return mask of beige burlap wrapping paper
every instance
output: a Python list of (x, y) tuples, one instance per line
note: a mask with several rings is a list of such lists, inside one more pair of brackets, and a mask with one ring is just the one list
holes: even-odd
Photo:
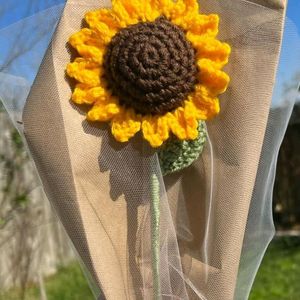
[[(220, 39), (232, 45), (232, 54), (226, 71), (231, 77), (230, 88), (221, 98), (221, 114), (213, 121), (208, 123), (209, 141), (201, 158), (186, 170), (164, 178), (165, 188), (178, 238), (175, 248), (179, 248), (186, 291), (176, 291), (176, 279), (169, 273), (169, 285), (173, 287), (172, 296), (164, 295), (162, 299), (191, 299), (228, 300), (233, 299), (246, 223), (270, 106), (275, 75), (280, 49), (285, 8), (284, 2), (276, 0), (208, 0), (199, 2), (203, 13), (217, 13), (221, 16), (220, 29)], [(65, 68), (71, 57), (67, 41), (70, 35), (81, 28), (84, 13), (89, 10), (110, 6), (109, 1), (97, 0), (68, 0), (56, 33), (43, 62), (26, 104), (23, 116), (25, 135), (46, 193), (58, 214), (82, 260), (107, 299), (117, 300), (130, 299), (149, 299), (151, 294), (151, 283), (145, 283), (147, 276), (140, 275), (140, 266), (143, 254), (140, 249), (144, 216), (148, 206), (142, 204), (138, 196), (143, 193), (147, 168), (143, 168), (145, 151), (141, 150), (141, 140), (137, 137), (125, 148), (113, 141), (106, 126), (88, 124), (85, 120), (84, 110), (70, 104), (71, 88), (65, 74)], [(131, 172), (130, 166), (136, 173)]]

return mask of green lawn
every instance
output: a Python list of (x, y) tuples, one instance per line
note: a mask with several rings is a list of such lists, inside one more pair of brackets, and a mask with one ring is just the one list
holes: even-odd
[(300, 238), (294, 238), (282, 238), (274, 240), (269, 247), (256, 278), (249, 300), (300, 300)]
[[(250, 300), (300, 300), (300, 238), (281, 238), (273, 241), (268, 250), (255, 281), (253, 289), (250, 296)], [(60, 268), (57, 274), (46, 279), (45, 284), (48, 300), (94, 300), (92, 294), (85, 278), (78, 264), (74, 263), (67, 267)], [(26, 295), (26, 300), (40, 300), (39, 290), (34, 285), (28, 288)], [(0, 296), (0, 300), (19, 300), (20, 296), (17, 290), (13, 290)]]
[[(45, 286), (48, 300), (95, 300), (92, 294), (88, 284), (82, 272), (80, 267), (78, 263), (74, 263), (66, 267), (60, 268), (57, 274), (48, 278), (45, 283)], [(26, 300), (41, 300), (38, 288), (34, 286), (27, 288), (26, 296)], [(8, 293), (0, 295), (0, 300), (20, 300), (20, 295), (18, 290), (13, 290)]]

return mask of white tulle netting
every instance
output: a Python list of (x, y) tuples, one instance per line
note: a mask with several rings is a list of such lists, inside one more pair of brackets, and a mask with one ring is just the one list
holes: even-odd
[[(66, 79), (64, 69), (70, 58), (67, 42), (69, 36), (81, 27), (84, 13), (89, 10), (110, 6), (109, 1), (89, 0), (68, 0), (56, 31), (34, 82), (28, 68), (39, 69), (41, 55), (35, 55), (39, 42), (47, 44), (62, 11), (62, 5), (54, 6), (0, 30), (0, 41), (6, 41), (23, 29), (25, 39), (29, 31), (38, 39), (38, 43), (15, 42), (12, 51), (23, 53), (26, 45), (27, 53), (22, 62), (20, 55), (8, 65), (1, 56), (0, 97), (26, 142), (46, 194), (70, 237), (92, 283), (95, 296), (101, 299), (153, 299), (153, 290), (151, 256), (151, 244), (150, 179), (153, 172), (158, 176), (160, 184), (161, 210), (160, 235), (160, 281), (162, 299), (247, 299), (251, 286), (265, 250), (274, 233), (271, 205), (277, 154), (296, 98), (297, 90), (282, 93), (278, 82), (272, 102), (272, 94), (280, 52), (285, 10), (284, 4), (279, 1), (222, 1), (212, 0), (199, 2), (203, 13), (217, 13), (221, 16), (220, 39), (232, 44), (232, 54), (227, 70), (231, 77), (231, 83), (227, 93), (221, 97), (221, 114), (214, 121), (208, 122), (208, 138), (203, 155), (190, 167), (175, 174), (162, 177), (157, 157), (139, 135), (126, 145), (121, 145), (113, 141), (107, 126), (87, 124), (83, 111), (70, 104), (71, 89)], [(299, 51), (300, 40), (292, 23), (288, 20), (285, 24), (284, 44), (293, 41), (293, 47), (283, 47), (281, 61), (294, 57), (295, 65), (300, 63), (295, 53)], [(293, 70), (283, 70), (289, 74)]]

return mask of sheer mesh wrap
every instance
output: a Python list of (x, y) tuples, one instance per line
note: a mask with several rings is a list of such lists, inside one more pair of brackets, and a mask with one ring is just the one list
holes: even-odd
[(108, 299), (151, 299), (153, 290), (151, 260), (150, 176), (154, 171), (160, 180), (161, 212), (160, 235), (160, 273), (162, 299), (246, 299), (262, 255), (273, 233), (270, 213), (272, 180), (278, 148), (291, 110), (293, 95), (276, 111), (270, 111), (273, 88), (280, 50), (285, 7), (282, 1), (211, 0), (199, 2), (203, 13), (218, 13), (220, 17), (220, 38), (233, 46), (230, 62), (226, 69), (232, 78), (228, 92), (221, 97), (221, 114), (213, 121), (207, 123), (209, 138), (202, 155), (192, 166), (180, 172), (162, 177), (156, 153), (138, 135), (126, 145), (115, 143), (106, 125), (87, 123), (83, 111), (70, 103), (71, 89), (65, 75), (65, 67), (71, 58), (67, 41), (69, 36), (80, 29), (84, 13), (89, 10), (110, 6), (109, 1), (89, 0), (68, 0), (59, 25), (27, 99), (23, 113), (24, 133), (28, 146), (47, 196), (54, 207), (95, 285), (94, 292), (97, 297)]

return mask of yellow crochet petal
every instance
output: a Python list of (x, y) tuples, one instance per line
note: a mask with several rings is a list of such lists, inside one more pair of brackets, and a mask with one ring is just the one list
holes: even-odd
[(202, 85), (206, 85), (211, 91), (211, 93), (216, 94), (214, 95), (220, 94), (226, 91), (228, 85), (230, 80), (229, 76), (224, 72), (218, 69), (219, 65), (208, 59), (200, 59), (197, 63), (198, 66), (200, 70), (199, 75), (199, 80)]
[(177, 136), (180, 140), (193, 140), (197, 138), (198, 136), (198, 121), (196, 117), (196, 112), (191, 109), (190, 107), (186, 108), (187, 107), (179, 107), (175, 112), (171, 113), (168, 114), (169, 121), (169, 125), (173, 134)]
[(138, 22), (139, 20), (144, 21), (146, 21), (145, 14), (146, 6), (146, 2), (148, 1), (132, 0), (118, 0), (119, 4), (122, 5), (123, 9), (125, 9), (127, 13), (131, 18), (134, 22)]
[(220, 107), (218, 98), (214, 97), (209, 94), (209, 92), (205, 86), (203, 86), (199, 85), (198, 87), (197, 85), (194, 95), (189, 97), (189, 102), (195, 105), (196, 111), (196, 115), (198, 120), (205, 120), (210, 119), (217, 115), (220, 111)]
[(197, 58), (206, 58), (211, 60), (218, 64), (218, 68), (221, 68), (228, 63), (229, 56), (231, 52), (231, 47), (227, 44), (219, 41), (214, 38), (206, 36), (201, 36), (195, 35), (189, 32), (188, 32), (186, 36), (188, 40), (192, 43), (193, 47), (197, 50)]
[(132, 13), (134, 12), (133, 2), (136, 0), (129, 0), (125, 1), (121, 0), (112, 0), (112, 11), (115, 16), (119, 21), (120, 19), (120, 25), (121, 27), (125, 27), (129, 25), (135, 24), (139, 22), (139, 18), (136, 14)]
[(96, 102), (105, 102), (112, 98), (109, 91), (104, 88), (106, 87), (101, 86), (92, 88), (84, 84), (77, 84), (74, 90), (72, 97), (73, 102), (77, 103), (78, 104), (93, 104)]
[(176, 3), (175, 8), (179, 6), (179, 7), (183, 7), (184, 6), (185, 8), (183, 13), (186, 14), (191, 14), (195, 15), (199, 13), (199, 5), (198, 0), (178, 0)]
[(175, 4), (173, 0), (156, 0), (158, 1), (153, 1), (154, 7), (162, 14), (160, 15), (164, 15), (166, 18), (171, 19), (172, 12), (174, 8)]
[(85, 18), (86, 21), (91, 28), (97, 28), (97, 27), (99, 23), (103, 23), (107, 25), (110, 29), (116, 31), (121, 28), (120, 22), (116, 17), (111, 11), (110, 9), (100, 9), (92, 11), (86, 13)]
[(171, 10), (170, 18), (172, 22), (178, 25), (183, 25), (184, 27), (188, 27), (186, 25), (187, 21), (191, 19), (196, 18), (199, 12), (199, 5), (197, 0), (180, 0), (176, 1)]
[(104, 44), (103, 43), (100, 39), (100, 36), (95, 31), (88, 28), (84, 28), (78, 32), (74, 33), (69, 39), (69, 42), (76, 50), (78, 46), (79, 45), (83, 44), (96, 47), (100, 49), (103, 49)]
[(88, 113), (86, 118), (90, 121), (98, 121), (105, 122), (110, 121), (114, 117), (120, 113), (121, 109), (118, 104), (119, 103), (113, 102), (103, 103), (98, 101)]
[(98, 33), (101, 40), (101, 41), (105, 44), (109, 43), (112, 37), (114, 36), (121, 26), (120, 22), (117, 19), (111, 12), (105, 9), (101, 9), (103, 10), (99, 10), (86, 13), (85, 18), (86, 22), (88, 23), (90, 27)]
[(178, 19), (174, 20), (174, 23), (180, 26), (188, 32), (198, 35), (204, 35), (214, 37), (218, 34), (219, 20), (219, 16), (214, 14), (209, 15), (199, 14), (193, 13), (195, 14), (189, 14), (182, 18), (183, 19)]
[(98, 86), (100, 85), (100, 77), (103, 72), (103, 71), (99, 66), (99, 64), (91, 60), (87, 60), (82, 58), (77, 58), (73, 63), (69, 63), (66, 70), (67, 74), (81, 83), (83, 83), (91, 87)]
[(80, 31), (72, 35), (69, 40), (70, 45), (77, 50), (80, 55), (85, 58), (90, 58), (96, 62), (101, 63), (103, 59), (104, 48), (104, 44), (101, 40), (98, 34), (94, 31), (87, 28), (85, 28)]
[(165, 140), (166, 141), (169, 137), (169, 132), (170, 130), (168, 122), (168, 117), (164, 116), (148, 116), (143, 118), (142, 127), (143, 135), (145, 139), (149, 142), (151, 146), (155, 148), (161, 146)]
[(136, 134), (141, 128), (141, 120), (140, 116), (135, 113), (133, 109), (121, 109), (120, 113), (113, 118), (111, 128), (112, 126), (111, 131), (116, 140), (120, 142), (126, 142)]
[(84, 84), (80, 83), (78, 84), (77, 84), (72, 95), (72, 101), (77, 104), (92, 104), (93, 102), (88, 99), (87, 96), (88, 90), (89, 92), (90, 87)]
[(162, 15), (162, 13), (158, 5), (159, 4), (159, 0), (150, 0), (148, 1), (143, 1), (144, 8), (144, 17), (147, 21), (151, 22), (156, 20), (158, 17)]

